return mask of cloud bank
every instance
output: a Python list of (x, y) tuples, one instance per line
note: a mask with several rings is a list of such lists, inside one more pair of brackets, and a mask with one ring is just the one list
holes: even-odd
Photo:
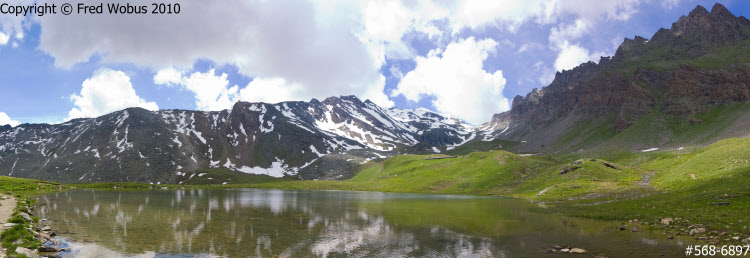
[(69, 111), (67, 120), (78, 118), (97, 117), (112, 112), (131, 107), (139, 107), (151, 110), (159, 110), (158, 105), (154, 102), (148, 102), (138, 96), (133, 88), (129, 78), (124, 72), (107, 69), (102, 69), (94, 73), (94, 76), (84, 81), (80, 93), (71, 95), (70, 99), (76, 107)]
[[(494, 27), (512, 36), (525, 24), (548, 26), (571, 19), (575, 22), (551, 28), (547, 42), (517, 44), (519, 54), (547, 47), (557, 53), (555, 60), (530, 71), (543, 83), (547, 83), (556, 70), (570, 69), (583, 62), (596, 59), (604, 52), (588, 50), (577, 40), (595, 30), (597, 22), (626, 20), (636, 13), (643, 0), (610, 1), (588, 0), (433, 1), (423, 0), (296, 1), (226, 0), (220, 4), (211, 1), (187, 0), (179, 2), (182, 6), (180, 15), (115, 15), (104, 18), (96, 15), (50, 15), (25, 19), (0, 17), (0, 46), (23, 37), (24, 28), (30, 23), (38, 23), (41, 29), (38, 49), (53, 57), (56, 66), (64, 69), (92, 61), (102, 65), (130, 63), (159, 73), (153, 78), (156, 84), (177, 85), (195, 93), (197, 109), (209, 110), (225, 108), (237, 100), (273, 102), (354, 94), (388, 108), (394, 105), (392, 97), (402, 95), (411, 102), (423, 96), (435, 96), (433, 104), (439, 110), (476, 123), (489, 120), (491, 113), (479, 119), (479, 112), (501, 112), (509, 108), (502, 93), (505, 83), (502, 68), (487, 72), (481, 69), (486, 57), (498, 47), (515, 47), (515, 44), (497, 46), (500, 39), (475, 41), (472, 37)], [(229, 65), (237, 67), (240, 74), (252, 79), (248, 85), (230, 85), (225, 76), (211, 69), (197, 71), (192, 68), (195, 62), (209, 60), (218, 67)], [(394, 93), (387, 89), (383, 71), (394, 70), (387, 65), (394, 60), (408, 60), (418, 63), (414, 71), (402, 70), (394, 75), (398, 85)], [(422, 87), (427, 82), (441, 83), (434, 78), (450, 80), (468, 102), (461, 105), (448, 100), (448, 87)], [(108, 109), (92, 104), (86, 104), (82, 94), (81, 105), (71, 111), (70, 118), (96, 114)], [(414, 39), (426, 40), (434, 44), (434, 55), (418, 55)], [(453, 60), (443, 54), (466, 50), (473, 61)], [(83, 0), (82, 3), (113, 3), (117, 0)], [(471, 70), (455, 66), (455, 62), (471, 62)], [(149, 102), (129, 101), (134, 105), (149, 106)], [(664, 8), (676, 6), (678, 0), (670, 0)], [(465, 70), (445, 72), (446, 67), (460, 68)]]
[(15, 120), (12, 120), (6, 113), (2, 112), (0, 112), (0, 126), (5, 125), (9, 125), (13, 127), (14, 127), (20, 124), (20, 122)]
[(469, 122), (475, 124), (486, 122), (488, 114), (509, 110), (509, 102), (502, 94), (506, 81), (501, 71), (497, 70), (491, 73), (483, 70), (483, 61), (487, 59), (488, 55), (495, 52), (498, 43), (491, 39), (476, 41), (473, 37), (465, 40), (448, 45), (444, 53), (437, 49), (433, 50), (425, 57), (418, 57), (416, 69), (406, 74), (392, 94), (393, 96), (402, 95), (408, 99), (415, 102), (426, 96), (433, 97), (432, 103), (438, 111), (453, 114), (461, 114), (460, 117)]

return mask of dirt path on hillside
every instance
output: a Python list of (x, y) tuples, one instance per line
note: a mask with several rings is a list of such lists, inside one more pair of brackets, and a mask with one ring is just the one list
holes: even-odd
[[(12, 196), (2, 195), (5, 199), (0, 200), (0, 234), (5, 230), (4, 224), (10, 219), (14, 209), (16, 206), (16, 199)], [(0, 247), (0, 257), (6, 257), (6, 252)]]

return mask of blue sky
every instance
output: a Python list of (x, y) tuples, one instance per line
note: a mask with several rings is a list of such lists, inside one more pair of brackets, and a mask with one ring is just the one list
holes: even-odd
[[(486, 123), (493, 114), (507, 110), (513, 97), (547, 85), (557, 71), (613, 54), (624, 38), (638, 35), (649, 38), (661, 27), (669, 28), (681, 15), (686, 15), (699, 4), (710, 10), (715, 2), (678, 0), (664, 1), (554, 1), (402, 1), (251, 1), (229, 0), (225, 3), (181, 0), (182, 12), (176, 15), (118, 16), (47, 15), (42, 17), (15, 17), (0, 15), (0, 123), (57, 123), (73, 118), (98, 116), (127, 107), (138, 106), (150, 109), (184, 109), (217, 110), (229, 108), (236, 100), (274, 102), (353, 94), (386, 107), (411, 108), (422, 107), (456, 116), (474, 124)], [(737, 16), (749, 16), (750, 5), (747, 1), (719, 1)]]

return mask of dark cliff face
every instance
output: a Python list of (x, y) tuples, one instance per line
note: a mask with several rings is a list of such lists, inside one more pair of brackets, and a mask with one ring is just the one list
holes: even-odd
[(518, 96), (513, 99), (512, 109), (502, 116), (495, 115), (489, 124), (517, 124), (522, 123), (532, 130), (546, 126), (565, 117), (572, 116), (594, 118), (613, 117), (612, 132), (621, 132), (659, 106), (666, 114), (682, 116), (686, 118), (702, 110), (705, 105), (714, 105), (748, 100), (748, 86), (750, 82), (748, 60), (733, 58), (731, 50), (739, 52), (750, 51), (750, 21), (743, 17), (736, 17), (720, 4), (716, 4), (710, 12), (698, 5), (688, 16), (683, 16), (668, 29), (659, 29), (651, 40), (638, 36), (633, 39), (625, 39), (612, 58), (602, 58), (598, 64), (591, 62), (585, 63), (571, 70), (558, 72), (550, 85), (540, 90), (534, 90), (524, 97)]

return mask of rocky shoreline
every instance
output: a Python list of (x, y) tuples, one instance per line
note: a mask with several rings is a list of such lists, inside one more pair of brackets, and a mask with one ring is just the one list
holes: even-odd
[[(624, 231), (632, 227), (633, 232), (636, 232), (639, 225), (645, 227), (650, 227), (651, 230), (662, 231), (666, 239), (675, 239), (676, 236), (688, 236), (693, 238), (698, 241), (704, 241), (704, 243), (709, 245), (730, 244), (741, 244), (745, 245), (750, 244), (750, 235), (735, 231), (731, 233), (730, 228), (721, 229), (712, 228), (708, 225), (690, 223), (690, 220), (679, 217), (674, 218), (668, 217), (653, 223), (642, 221), (635, 219), (628, 221), (626, 225), (619, 227), (619, 230)], [(746, 226), (743, 230), (747, 230)]]
[(9, 245), (15, 248), (8, 257), (14, 257), (17, 253), (30, 258), (49, 257), (61, 257), (60, 252), (68, 251), (68, 248), (60, 248), (61, 240), (54, 238), (57, 234), (50, 225), (51, 219), (40, 219), (34, 216), (34, 200), (19, 198), (13, 216), (3, 226), (6, 231), (15, 231), (11, 233), (13, 234), (18, 236), (23, 235), (33, 235), (33, 241), (29, 241), (22, 237), (13, 237), (15, 240), (10, 237), (10, 232), (6, 240), (6, 234), (3, 234), (3, 241), (12, 243)]

